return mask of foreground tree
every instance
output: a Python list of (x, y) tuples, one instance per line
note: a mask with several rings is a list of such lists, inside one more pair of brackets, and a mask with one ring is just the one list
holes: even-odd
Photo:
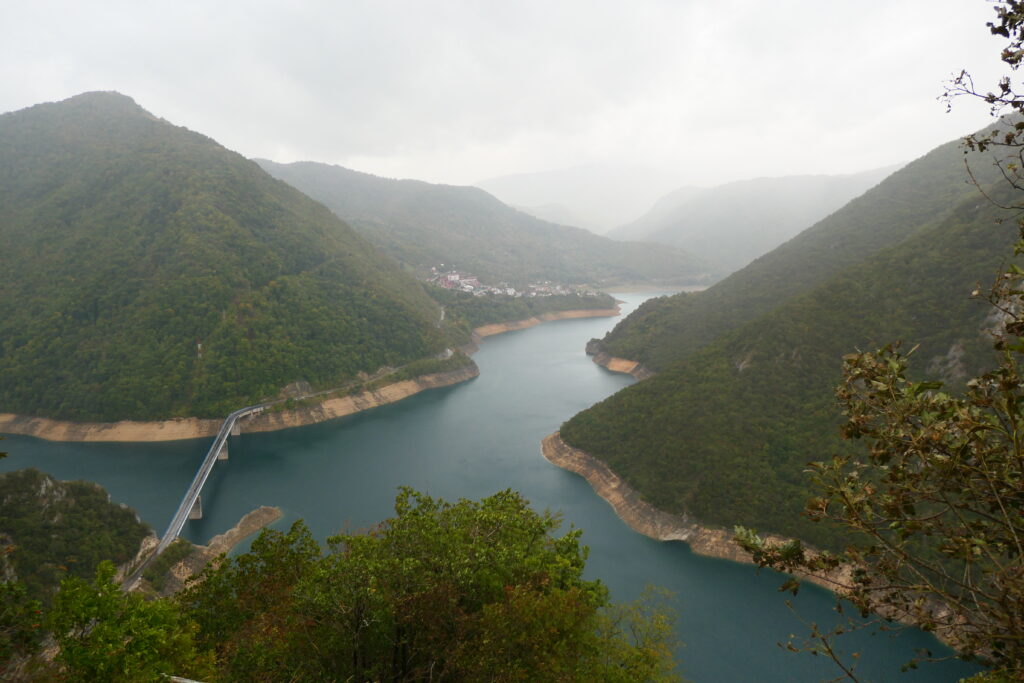
[[(30, 597), (24, 584), (14, 581), (2, 581), (0, 585), (0, 679), (15, 680), (25, 677), (30, 658), (40, 650), (44, 634), (42, 626), (42, 604)], [(3, 565), (3, 551), (0, 551), (0, 569)]]
[[(940, 384), (907, 380), (908, 358), (895, 347), (844, 357), (844, 382), (836, 391), (846, 417), (843, 437), (868, 442), (862, 455), (835, 455), (830, 461), (810, 463), (810, 472), (821, 495), (807, 503), (811, 519), (835, 521), (854, 531), (858, 541), (839, 554), (809, 552), (799, 541), (768, 543), (749, 530), (737, 528), (737, 537), (758, 565), (825, 578), (865, 616), (872, 613), (938, 633), (968, 657), (979, 656), (1001, 674), (1024, 677), (1024, 411), (1024, 385), (1019, 368), (1024, 348), (1024, 319), (1014, 312), (1005, 327), (1006, 335), (997, 342), (1002, 361), (997, 369), (970, 381), (962, 398), (942, 392)], [(1016, 278), (1006, 277), (999, 301), (1005, 311), (1024, 311), (1024, 297)], [(819, 652), (832, 654), (827, 634), (814, 632)], [(786, 585), (796, 591), (796, 581)]]
[[(867, 443), (859, 455), (842, 455), (809, 466), (820, 496), (808, 502), (807, 511), (813, 520), (833, 520), (853, 531), (856, 541), (840, 554), (808, 552), (799, 542), (768, 543), (749, 530), (737, 528), (737, 539), (761, 566), (815, 575), (833, 583), (865, 615), (872, 613), (937, 632), (968, 658), (979, 657), (991, 667), (987, 680), (1024, 679), (1024, 384), (1021, 367), (1024, 356), (1024, 270), (1013, 264), (997, 281), (988, 298), (998, 316), (992, 330), (999, 363), (994, 370), (970, 381), (960, 397), (944, 392), (940, 383), (910, 381), (908, 356), (892, 345), (873, 353), (856, 353), (843, 358), (843, 382), (836, 392), (846, 418), (842, 436)], [(960, 96), (984, 99), (994, 116), (1011, 115), (985, 133), (965, 138), (965, 150), (994, 151), (994, 161), (1011, 187), (1024, 191), (1024, 97), (1015, 89), (1012, 77), (1024, 59), (1024, 0), (994, 2), (996, 20), (987, 24), (991, 32), (1009, 40), (1000, 57), (1011, 70), (992, 91), (979, 90), (966, 71), (952, 80), (944, 97), (949, 105)], [(843, 631), (822, 632), (812, 628), (812, 649), (836, 659), (831, 637)], [(1024, 227), (1013, 253), (1024, 254)], [(852, 666), (839, 661), (848, 677), (856, 679)], [(794, 591), (799, 584), (794, 580), (784, 586)], [(1004, 207), (1021, 209), (1022, 201)]]
[(329, 551), (324, 556), (301, 523), (286, 534), (266, 531), (248, 554), (212, 570), (180, 597), (189, 615), (200, 624), (202, 642), (216, 647), (227, 678), (236, 680), (673, 681), (673, 622), (651, 597), (628, 606), (613, 605), (603, 584), (581, 578), (587, 553), (576, 530), (556, 538), (558, 519), (549, 514), (536, 514), (516, 492), (504, 491), (482, 500), (448, 503), (403, 489), (396, 502), (396, 515), (367, 534), (347, 534), (329, 538)]
[(123, 592), (119, 583), (114, 580), (115, 568), (111, 562), (103, 562), (99, 566), (95, 580), (90, 583), (73, 576), (63, 581), (49, 617), (49, 624), (59, 649), (57, 658), (67, 679), (75, 681), (161, 681), (171, 674), (203, 680), (214, 680), (213, 658), (197, 648), (194, 637), (195, 625), (185, 620), (175, 604), (165, 600), (146, 601), (141, 595)]

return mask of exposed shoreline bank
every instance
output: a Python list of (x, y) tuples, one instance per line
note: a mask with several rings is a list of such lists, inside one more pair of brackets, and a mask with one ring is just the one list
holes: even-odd
[[(162, 421), (122, 421), (110, 423), (80, 423), (0, 413), (0, 432), (30, 436), (52, 441), (85, 442), (157, 442), (211, 437), (215, 435), (224, 421), (220, 419), (182, 418)], [(241, 428), (246, 432), (265, 432), (312, 424), (345, 416), (398, 401), (428, 389), (438, 388), (469, 380), (479, 375), (479, 369), (473, 362), (466, 366), (450, 372), (430, 374), (385, 385), (381, 387), (338, 398), (329, 398), (313, 406), (266, 412), (244, 421)]]
[[(565, 443), (556, 432), (542, 439), (541, 450), (544, 458), (554, 465), (583, 477), (600, 497), (612, 506), (617, 516), (636, 532), (660, 541), (683, 541), (697, 554), (747, 564), (753, 564), (749, 555), (733, 541), (733, 533), (725, 529), (705, 526), (685, 514), (679, 515), (665, 512), (642, 500), (641, 496), (602, 461)], [(844, 573), (831, 580), (800, 574), (801, 579), (835, 592), (838, 583), (847, 580)], [(770, 542), (787, 540), (777, 536), (765, 536)]]
[[(640, 494), (626, 483), (604, 462), (563, 442), (556, 431), (542, 440), (541, 451), (544, 458), (554, 465), (583, 477), (598, 495), (612, 507), (618, 517), (636, 532), (659, 541), (681, 541), (687, 543), (695, 554), (751, 565), (755, 564), (748, 553), (733, 540), (733, 533), (725, 529), (705, 526), (685, 514), (677, 515), (663, 511), (642, 500)], [(794, 571), (793, 577), (819, 586), (841, 597), (844, 587), (853, 584), (853, 566), (844, 565), (826, 575), (812, 575)], [(954, 649), (960, 649), (956, 621), (951, 618), (952, 611), (945, 605), (932, 602), (929, 607), (939, 624), (932, 633), (940, 642)], [(915, 626), (916, 622), (906, 614), (897, 614), (887, 605), (876, 605), (875, 612), (883, 617), (906, 625)], [(791, 539), (771, 534), (760, 534), (770, 544), (782, 543)]]
[[(15, 434), (62, 442), (159, 442), (213, 437), (222, 425), (222, 419), (188, 417), (157, 421), (136, 421), (128, 420), (104, 423), (74, 422), (0, 412), (0, 433)], [(244, 421), (241, 428), (246, 432), (266, 432), (313, 424), (342, 417), (399, 401), (425, 390), (450, 386), (479, 376), (479, 368), (472, 362), (467, 366), (448, 372), (424, 375), (345, 396), (326, 399), (314, 405), (266, 412)], [(547, 321), (593, 317), (609, 317), (619, 315), (621, 310), (617, 307), (612, 309), (583, 309), (545, 313), (528, 319), (484, 326), (474, 329), (474, 341), (463, 350), (471, 353), (476, 350), (475, 340), (509, 331), (528, 328)]]
[(592, 357), (593, 362), (610, 371), (631, 375), (639, 381), (653, 376), (655, 373), (637, 361), (612, 356), (604, 351), (600, 340), (592, 339), (586, 346), (586, 354)]

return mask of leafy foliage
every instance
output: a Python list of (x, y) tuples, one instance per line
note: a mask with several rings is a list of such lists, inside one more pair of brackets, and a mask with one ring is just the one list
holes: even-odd
[[(836, 393), (844, 409), (843, 437), (868, 442), (868, 451), (811, 464), (817, 495), (808, 502), (808, 513), (813, 520), (831, 519), (858, 533), (858, 538), (840, 554), (809, 553), (797, 542), (773, 544), (740, 527), (736, 536), (760, 565), (814, 573), (829, 572), (846, 565), (852, 572), (839, 586), (862, 612), (875, 611), (944, 634), (967, 656), (981, 656), (992, 668), (970, 680), (987, 681), (1021, 680), (1024, 676), (1024, 453), (1022, 447), (1024, 388), (1020, 368), (1024, 345), (1024, 270), (1012, 263), (999, 277), (988, 299), (996, 312), (991, 328), (998, 354), (998, 367), (968, 381), (962, 397), (944, 393), (942, 381), (915, 382), (908, 378), (908, 357), (891, 344), (873, 353), (856, 353), (845, 356), (843, 380)], [(1018, 116), (1003, 120), (1000, 128), (967, 137), (966, 150), (1002, 149), (1005, 153), (997, 164), (1005, 182), (996, 190), (980, 187), (992, 206), (1020, 208), (1021, 163), (1024, 153), (1024, 124)], [(1020, 65), (1024, 40), (1024, 3), (1012, 0), (994, 4), (998, 22), (987, 24), (993, 33), (1010, 39), (1001, 59), (1015, 72)], [(1004, 110), (1024, 113), (1024, 98), (1015, 92), (1009, 75), (1000, 79), (998, 92), (978, 93), (969, 75), (964, 71), (948, 86), (947, 101), (966, 94), (984, 98), (996, 116)], [(1024, 254), (1024, 220), (1018, 219), (1021, 233), (1013, 255)], [(811, 635), (827, 648), (834, 633), (815, 632)]]
[(518, 494), (506, 490), (478, 502), (463, 500), (451, 504), (404, 489), (396, 501), (396, 516), (366, 534), (344, 534), (331, 538), (325, 554), (300, 522), (285, 534), (265, 530), (248, 553), (209, 571), (179, 597), (188, 615), (200, 624), (200, 644), (216, 649), (225, 675), (232, 680), (493, 680), (497, 681), (672, 680), (671, 620), (650, 601), (622, 607), (611, 606), (604, 585), (581, 578), (587, 550), (579, 544), (579, 530), (554, 538), (559, 521), (549, 514), (535, 514)]
[(844, 378), (836, 393), (844, 409), (843, 437), (869, 442), (867, 454), (837, 456), (811, 465), (816, 495), (806, 505), (811, 520), (832, 520), (857, 532), (861, 542), (847, 546), (842, 553), (808, 553), (799, 542), (772, 544), (741, 528), (737, 534), (758, 565), (822, 575), (845, 565), (854, 568), (849, 580), (840, 582), (841, 591), (864, 613), (872, 611), (948, 636), (964, 653), (981, 655), (1001, 674), (1019, 678), (1024, 675), (1024, 449), (1022, 444), (1024, 385), (1019, 366), (1024, 349), (1024, 293), (1016, 271), (1001, 279), (994, 302), (1007, 316), (1005, 335), (996, 342), (1001, 355), (998, 368), (971, 380), (963, 398), (942, 392), (942, 382), (915, 382), (907, 379), (908, 357), (891, 345), (873, 353), (855, 353), (844, 358)]
[(109, 560), (121, 565), (134, 557), (143, 538), (150, 533), (149, 527), (138, 520), (132, 509), (111, 502), (107, 493), (99, 485), (82, 481), (60, 482), (34, 468), (0, 474), (0, 536), (13, 548), (8, 557), (14, 576), (26, 584), (31, 598), (47, 600), (65, 576), (92, 577), (101, 561)]
[(3, 580), (0, 584), (0, 675), (6, 680), (16, 680), (24, 675), (23, 669), (27, 667), (27, 660), (41, 649), (45, 632), (43, 627), (42, 604), (29, 596), (24, 583)]
[(140, 594), (124, 592), (114, 580), (114, 565), (104, 561), (98, 568), (94, 582), (88, 582), (74, 576), (63, 581), (49, 617), (50, 626), (60, 649), (57, 658), (71, 680), (126, 682), (165, 680), (167, 673), (204, 680), (214, 674), (212, 655), (198, 650), (194, 637), (195, 625), (184, 620), (176, 605), (166, 600), (147, 601)]
[(90, 93), (0, 116), (0, 344), (0, 402), (8, 412), (79, 420), (153, 419), (180, 416), (216, 416), (276, 394), (282, 386), (301, 379), (323, 389), (386, 365), (395, 366), (436, 353), (447, 345), (446, 332), (437, 325), (439, 310), (419, 285), (322, 206), (262, 172), (257, 166), (202, 136), (154, 118), (126, 97), (112, 93)]
[(715, 273), (711, 265), (676, 247), (615, 241), (581, 229), (548, 223), (511, 208), (479, 188), (435, 185), (419, 181), (386, 179), (336, 166), (307, 162), (280, 164), (258, 159), (263, 169), (326, 205), (378, 247), (412, 269), (423, 272), (442, 263), (477, 275), (482, 281), (496, 284), (501, 281), (522, 285), (532, 281), (547, 280), (604, 285), (620, 282), (662, 281), (683, 284), (708, 281)]

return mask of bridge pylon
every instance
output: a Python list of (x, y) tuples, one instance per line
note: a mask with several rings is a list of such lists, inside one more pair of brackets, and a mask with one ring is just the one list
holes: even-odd
[(203, 515), (202, 513), (201, 496), (197, 496), (189, 512), (188, 517), (189, 520), (198, 520), (202, 519)]

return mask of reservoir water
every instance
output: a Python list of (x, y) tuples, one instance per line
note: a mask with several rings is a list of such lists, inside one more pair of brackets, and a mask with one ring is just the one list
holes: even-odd
[[(776, 644), (808, 631), (804, 621), (826, 626), (837, 620), (829, 594), (812, 586), (803, 586), (792, 611), (785, 605), (787, 595), (777, 592), (781, 576), (744, 565), (693, 555), (683, 543), (653, 541), (630, 530), (582, 478), (549, 465), (540, 454), (539, 441), (576, 413), (634, 381), (596, 366), (582, 352), (587, 339), (602, 336), (618, 319), (599, 318), (559, 321), (486, 339), (475, 358), (482, 376), (458, 386), (426, 392), (392, 405), (326, 423), (279, 432), (232, 437), (229, 461), (218, 463), (203, 493), (203, 520), (186, 523), (184, 535), (199, 543), (235, 524), (242, 515), (260, 505), (280, 506), (285, 516), (273, 526), (282, 530), (301, 517), (321, 539), (343, 528), (363, 529), (390, 515), (397, 488), (403, 484), (445, 499), (484, 497), (504, 488), (519, 490), (538, 509), (560, 511), (566, 524), (584, 529), (583, 541), (591, 547), (587, 575), (605, 580), (617, 600), (634, 599), (647, 583), (673, 590), (682, 647), (678, 653), (681, 673), (691, 681), (812, 681), (833, 679), (841, 672), (822, 657), (788, 653)], [(150, 444), (69, 444), (9, 435), (0, 447), (11, 455), (0, 463), (1, 471), (33, 466), (62, 479), (82, 478), (102, 483), (116, 500), (134, 507), (145, 521), (162, 533), (212, 439)], [(899, 636), (862, 631), (839, 640), (841, 651), (862, 653), (857, 669), (862, 681), (955, 681), (977, 670), (956, 661), (922, 665), (920, 670), (900, 674), (900, 666), (922, 648), (949, 654), (933, 638), (919, 631), (902, 631)], [(648, 295), (622, 295), (626, 314)]]

